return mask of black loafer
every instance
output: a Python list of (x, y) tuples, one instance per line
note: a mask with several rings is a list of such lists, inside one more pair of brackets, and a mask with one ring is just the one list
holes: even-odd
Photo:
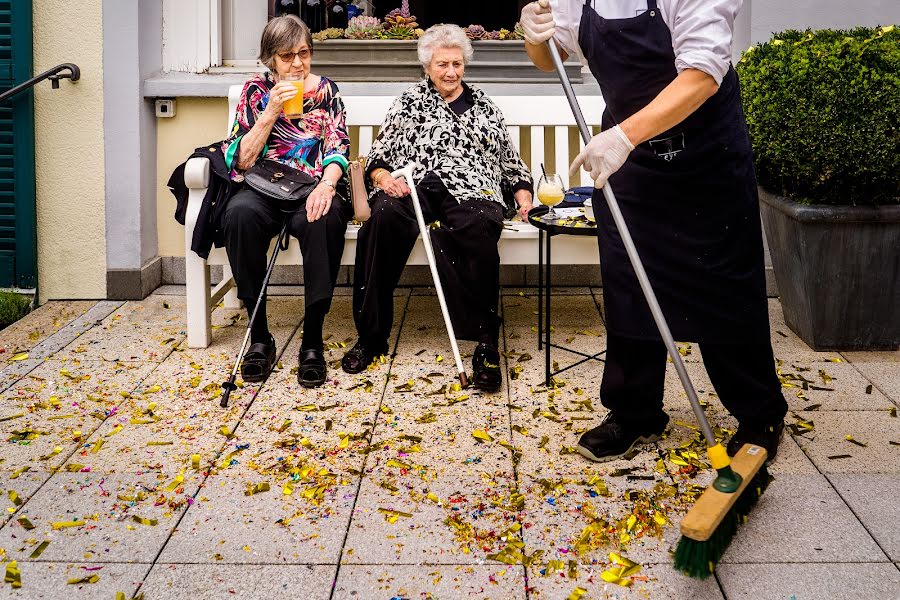
[(619, 421), (613, 413), (609, 413), (600, 425), (584, 433), (581, 437), (576, 448), (581, 455), (595, 462), (603, 462), (621, 458), (629, 454), (638, 443), (649, 443), (657, 441), (664, 432), (668, 421), (668, 416), (663, 413), (659, 418), (653, 418), (654, 423), (640, 426), (633, 425)]
[(374, 350), (365, 345), (361, 341), (357, 341), (355, 345), (343, 356), (341, 363), (342, 368), (346, 373), (353, 374), (357, 374), (365, 370), (374, 360), (378, 356), (385, 354), (387, 350), (386, 346), (378, 349)]
[(777, 453), (780, 442), (784, 429), (784, 423), (781, 421), (775, 424), (765, 425), (749, 426), (739, 425), (738, 431), (733, 435), (727, 446), (727, 452), (730, 457), (736, 455), (745, 444), (750, 444), (760, 446), (766, 450), (768, 455), (766, 461), (767, 463), (773, 460)]
[(314, 349), (301, 350), (299, 356), (298, 383), (303, 386), (309, 388), (319, 387), (326, 381), (326, 364), (322, 350), (313, 348)]
[(270, 335), (270, 343), (256, 343), (251, 345), (244, 355), (241, 365), (241, 376), (244, 382), (259, 382), (264, 380), (268, 375), (274, 366), (276, 360), (277, 352), (276, 344), (274, 338)]
[(502, 385), (502, 374), (500, 368), (500, 355), (498, 349), (491, 345), (484, 343), (480, 343), (476, 348), (473, 357), (473, 377), (472, 384), (477, 389), (488, 392), (498, 392)]

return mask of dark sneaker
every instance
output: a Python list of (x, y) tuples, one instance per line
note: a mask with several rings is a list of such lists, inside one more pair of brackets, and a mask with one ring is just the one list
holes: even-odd
[(771, 461), (775, 458), (784, 428), (784, 423), (781, 421), (776, 424), (772, 424), (763, 426), (747, 426), (739, 425), (738, 431), (733, 435), (727, 446), (727, 452), (729, 456), (735, 456), (745, 444), (751, 444), (763, 447), (768, 452), (767, 462)]
[(658, 424), (646, 427), (638, 427), (618, 421), (613, 414), (609, 413), (600, 425), (586, 432), (582, 435), (576, 448), (581, 455), (595, 462), (603, 462), (621, 458), (630, 453), (637, 444), (657, 441), (664, 432), (668, 421), (668, 416), (657, 420)]
[(342, 368), (346, 373), (353, 374), (357, 374), (365, 370), (374, 360), (378, 356), (385, 354), (387, 352), (386, 343), (383, 348), (373, 349), (358, 340), (355, 345), (343, 356), (341, 363)]
[(299, 366), (297, 375), (299, 384), (307, 388), (312, 388), (321, 386), (326, 381), (326, 365), (322, 349), (311, 348), (306, 350), (301, 350), (298, 358)]
[(481, 343), (476, 347), (473, 357), (473, 384), (476, 389), (489, 392), (496, 392), (501, 388), (502, 382), (502, 376), (500, 368), (500, 355), (498, 349), (491, 345), (485, 343)]

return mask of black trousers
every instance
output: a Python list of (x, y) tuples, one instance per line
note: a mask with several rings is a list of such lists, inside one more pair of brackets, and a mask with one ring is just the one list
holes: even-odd
[(254, 307), (261, 290), (267, 266), (267, 252), (272, 238), (279, 233), (286, 220), (288, 224), (287, 232), (299, 240), (303, 260), (305, 303), (308, 308), (318, 302), (324, 302), (325, 313), (330, 306), (344, 245), (344, 236), (352, 208), (336, 195), (328, 213), (316, 221), (308, 222), (304, 203), (293, 213), (283, 213), (276, 202), (245, 186), (242, 190), (230, 198), (224, 213), (225, 247), (238, 289), (238, 296), (250, 310)]
[[(788, 408), (776, 373), (771, 343), (736, 344), (704, 343), (699, 344), (706, 370), (719, 398), (727, 410), (744, 426), (766, 425), (783, 419)], [(639, 426), (654, 426), (665, 421), (663, 406), (663, 395), (667, 358), (667, 352), (662, 341), (637, 340), (609, 334), (606, 361), (600, 391), (601, 403), (623, 421)]]
[[(429, 172), (416, 187), (426, 223), (440, 222), (440, 226), (430, 230), (436, 262), (456, 336), (461, 339), (497, 343), (500, 321), (497, 312), (499, 293), (499, 260), (498, 244), (503, 225), (503, 209), (498, 202), (475, 200), (459, 203), (449, 192), (437, 176)], [(371, 348), (380, 349), (386, 346), (393, 322), (393, 293), (419, 234), (419, 230), (411, 197), (393, 198), (380, 191), (373, 199), (371, 216), (359, 232), (355, 267), (353, 304), (355, 323), (362, 342)]]

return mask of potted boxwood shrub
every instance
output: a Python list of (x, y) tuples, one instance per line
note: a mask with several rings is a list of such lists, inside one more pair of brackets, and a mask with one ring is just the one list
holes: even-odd
[(815, 350), (897, 349), (900, 344), (900, 28), (893, 26), (850, 30), (785, 31), (746, 52), (737, 66), (759, 182), (762, 215), (786, 324)]

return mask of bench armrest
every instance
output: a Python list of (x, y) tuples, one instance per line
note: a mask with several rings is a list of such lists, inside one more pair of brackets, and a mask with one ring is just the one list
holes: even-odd
[(210, 164), (208, 158), (196, 157), (188, 160), (184, 172), (185, 184), (188, 189), (204, 189), (209, 186), (210, 176)]

